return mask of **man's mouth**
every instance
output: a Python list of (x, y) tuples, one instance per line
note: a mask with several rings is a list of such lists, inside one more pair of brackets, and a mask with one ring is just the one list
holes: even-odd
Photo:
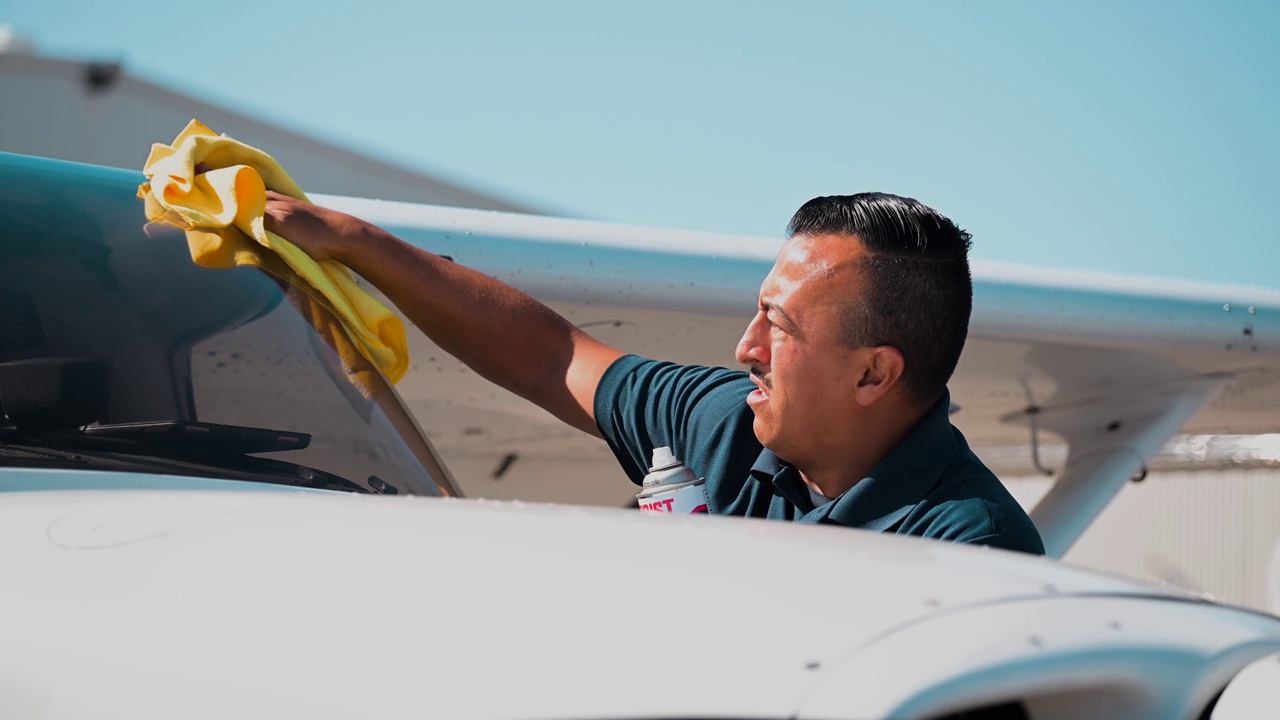
[(751, 367), (749, 370), (749, 374), (751, 378), (757, 385), (759, 387), (767, 392), (772, 389), (771, 379), (764, 373), (756, 367)]
[(753, 405), (768, 400), (771, 387), (771, 383), (767, 376), (753, 368), (750, 371), (750, 376), (752, 380), (758, 387), (748, 395), (746, 400), (749, 405)]

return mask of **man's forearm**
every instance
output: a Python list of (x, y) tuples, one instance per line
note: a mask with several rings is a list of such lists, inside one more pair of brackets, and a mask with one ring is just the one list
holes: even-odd
[(597, 431), (589, 412), (591, 397), (575, 396), (569, 376), (579, 344), (599, 345), (554, 311), (526, 294), (481, 273), (415, 247), (374, 226), (365, 224), (333, 253), (335, 257), (380, 289), (404, 315), (443, 349), (486, 378), (534, 402), (573, 425), (593, 434)]

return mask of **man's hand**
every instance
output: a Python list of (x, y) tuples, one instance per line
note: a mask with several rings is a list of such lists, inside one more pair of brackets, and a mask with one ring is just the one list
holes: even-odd
[(317, 261), (333, 259), (345, 263), (344, 258), (351, 255), (352, 246), (359, 243), (370, 226), (364, 221), (349, 215), (312, 204), (268, 189), (264, 219), (267, 230), (287, 239)]

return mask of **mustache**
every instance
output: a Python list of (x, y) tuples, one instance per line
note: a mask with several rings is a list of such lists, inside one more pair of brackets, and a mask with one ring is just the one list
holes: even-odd
[(753, 366), (749, 368), (749, 374), (753, 377), (759, 380), (762, 385), (768, 390), (772, 391), (772, 385), (771, 378), (763, 373), (758, 367)]

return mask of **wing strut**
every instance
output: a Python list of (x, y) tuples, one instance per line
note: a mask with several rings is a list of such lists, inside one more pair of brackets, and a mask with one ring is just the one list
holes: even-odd
[(1068, 442), (1069, 452), (1066, 464), (1059, 478), (1030, 514), (1041, 534), (1049, 557), (1060, 558), (1131, 478), (1146, 472), (1146, 464), (1195, 414), (1235, 380), (1232, 374), (1213, 374), (1158, 384), (1139, 390), (1078, 402), (1038, 407), (1008, 419), (1038, 424), (1039, 428), (1060, 434)]

